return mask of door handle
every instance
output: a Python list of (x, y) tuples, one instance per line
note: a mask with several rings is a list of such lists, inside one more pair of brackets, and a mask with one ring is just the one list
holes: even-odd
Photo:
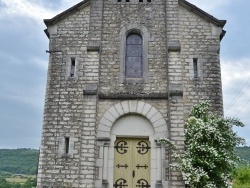
[(135, 171), (133, 169), (132, 175), (134, 179), (135, 176)]

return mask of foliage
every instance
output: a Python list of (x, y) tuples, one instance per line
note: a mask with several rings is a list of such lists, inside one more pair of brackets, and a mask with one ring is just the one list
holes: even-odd
[(36, 183), (36, 179), (34, 179), (28, 178), (26, 182), (20, 187), (23, 188), (30, 188), (35, 187), (37, 182)]
[(12, 175), (12, 174), (8, 172), (6, 172), (0, 171), (0, 178), (4, 177), (2, 178), (9, 177)]
[(17, 183), (11, 183), (7, 182), (5, 178), (0, 178), (0, 188), (21, 188), (21, 184)]
[(249, 185), (250, 183), (250, 166), (248, 165), (241, 165), (241, 166), (237, 168), (235, 176), (235, 184), (238, 185)]
[(36, 179), (29, 178), (25, 181), (26, 182), (22, 184), (20, 183), (13, 183), (9, 182), (4, 178), (0, 178), (0, 188), (31, 188), (36, 187)]
[[(38, 159), (39, 151), (34, 149), (0, 149), (0, 171), (8, 172), (14, 174), (29, 174), (33, 175), (36, 174), (37, 170)], [(1, 176), (1, 172), (0, 174)]]
[[(221, 188), (228, 187), (227, 180), (232, 178), (233, 173), (237, 165), (239, 159), (234, 151), (234, 147), (244, 143), (244, 139), (240, 138), (233, 132), (232, 128), (234, 125), (242, 127), (245, 125), (237, 119), (227, 118), (227, 119), (220, 117), (213, 113), (209, 113), (210, 104), (207, 100), (193, 107), (189, 118), (186, 124), (185, 134), (185, 152), (182, 156), (177, 154), (176, 150), (175, 155), (179, 161), (179, 165), (175, 166), (181, 172), (186, 185), (191, 188), (215, 188), (219, 187)], [(171, 143), (168, 139), (165, 143), (171, 146)], [(161, 139), (158, 141), (162, 142), (167, 139)]]

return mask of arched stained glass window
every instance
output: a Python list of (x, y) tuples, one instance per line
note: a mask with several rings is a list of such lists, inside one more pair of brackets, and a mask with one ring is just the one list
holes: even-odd
[(128, 78), (142, 78), (143, 74), (143, 65), (142, 58), (143, 60), (142, 54), (143, 50), (142, 47), (142, 43), (143, 43), (141, 35), (133, 33), (129, 35), (128, 36), (126, 42), (126, 55), (125, 72), (125, 76)]

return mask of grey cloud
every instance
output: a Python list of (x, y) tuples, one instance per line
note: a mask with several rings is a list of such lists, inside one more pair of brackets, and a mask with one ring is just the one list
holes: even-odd
[(5, 29), (0, 30), (0, 39), (1, 43), (0, 48), (0, 55), (1, 61), (0, 78), (2, 81), (0, 84), (1, 89), (0, 94), (0, 148), (18, 148), (23, 147), (38, 148), (40, 144), (42, 120), (46, 81), (46, 69), (36, 62), (36, 60), (43, 62), (47, 64), (48, 60), (48, 56), (45, 52), (48, 45), (48, 40), (43, 32), (43, 25), (36, 22), (30, 19), (19, 17), (12, 19), (8, 18), (0, 20), (0, 27)]
[(1, 107), (0, 110), (0, 130), (1, 128), (0, 135), (0, 147), (17, 148), (23, 147), (38, 148), (40, 142), (33, 137), (40, 138), (40, 130), (42, 122), (41, 111), (37, 111), (36, 109), (30, 108), (30, 106), (18, 103), (18, 102), (4, 98), (0, 98)]
[[(39, 21), (25, 17), (6, 17), (0, 19), (0, 39), (1, 43), (0, 48), (1, 67), (0, 72), (0, 104), (0, 147), (17, 148), (23, 147), (38, 148), (40, 144), (44, 95), (46, 83), (46, 69), (35, 61), (48, 63), (48, 56), (45, 52), (48, 48), (48, 40), (43, 31), (45, 27), (42, 20)], [(228, 19), (226, 26), (227, 33), (225, 37), (222, 41), (221, 57), (229, 59), (237, 59), (240, 57), (249, 57), (250, 54), (248, 46), (250, 42), (248, 35), (250, 32), (250, 26), (244, 23), (249, 23), (249, 10), (250, 2), (240, 0), (236, 3), (234, 1), (218, 10), (214, 10), (215, 16), (221, 19)], [(240, 88), (244, 83), (245, 79), (239, 80), (231, 80), (230, 87), (224, 88), (224, 103), (230, 102)], [(249, 140), (250, 145), (249, 132), (250, 121), (248, 113), (250, 110), (248, 106), (239, 116), (246, 125), (245, 128), (237, 130), (241, 136), (243, 136)], [(65, 0), (56, 1), (46, 0), (35, 0), (35, 2), (47, 9), (60, 10), (65, 6)], [(0, 9), (3, 10), (5, 6), (0, 0)], [(228, 115), (228, 110), (224, 112)]]

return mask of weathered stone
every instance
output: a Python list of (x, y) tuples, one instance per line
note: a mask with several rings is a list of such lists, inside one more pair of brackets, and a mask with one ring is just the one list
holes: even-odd
[[(175, 143), (182, 151), (184, 147), (183, 137), (185, 121), (188, 117), (191, 106), (204, 100), (210, 100), (214, 110), (222, 116), (223, 112), (219, 55), (220, 41), (222, 31), (225, 21), (217, 19), (199, 9), (193, 5), (183, 0), (121, 0), (85, 0), (55, 17), (51, 19), (45, 20), (47, 27), (46, 33), (50, 41), (50, 54), (44, 114), (43, 130), (38, 171), (38, 181), (37, 188), (67, 187), (72, 188), (111, 188), (114, 184), (114, 146), (116, 138), (148, 138), (151, 146), (151, 157), (149, 162), (152, 188), (162, 187), (185, 188), (180, 173), (170, 169), (169, 165), (172, 161), (169, 150), (158, 144), (154, 140), (160, 137), (167, 137)], [(135, 78), (127, 78), (126, 73), (126, 39), (131, 33), (139, 35), (142, 39), (141, 77)], [(194, 72), (194, 60), (197, 60), (197, 73)], [(129, 131), (126, 126), (130, 127)]]

